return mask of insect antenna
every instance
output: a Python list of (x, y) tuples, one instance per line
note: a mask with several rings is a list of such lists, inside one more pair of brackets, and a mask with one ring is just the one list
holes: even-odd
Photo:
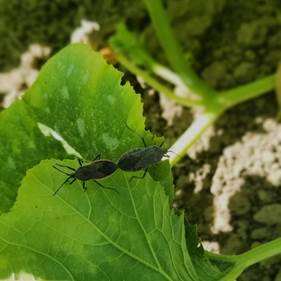
[(163, 141), (159, 146), (161, 149), (163, 145), (164, 145), (165, 141)]
[(180, 155), (170, 150), (169, 150), (167, 151), (166, 152), (163, 156), (167, 158), (171, 158), (170, 157), (169, 153), (172, 153), (178, 156)]
[(65, 165), (63, 165), (56, 163), (55, 165), (59, 166), (60, 167), (67, 168), (73, 171), (75, 171), (75, 169), (69, 166)]
[(118, 194), (120, 193), (114, 188), (102, 185), (102, 184), (95, 180), (94, 181), (95, 183), (101, 187), (105, 189), (111, 190), (116, 192)]
[[(66, 172), (60, 169), (54, 165), (53, 164), (53, 168), (54, 168), (63, 174), (69, 176), (73, 174), (71, 174)], [(56, 165), (58, 165), (57, 163)]]

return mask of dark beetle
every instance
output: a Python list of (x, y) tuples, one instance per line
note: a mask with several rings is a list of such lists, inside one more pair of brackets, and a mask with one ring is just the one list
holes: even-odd
[(118, 160), (117, 165), (121, 170), (128, 171), (136, 171), (140, 170), (145, 169), (149, 166), (155, 165), (155, 164), (159, 163), (165, 154), (165, 152), (159, 147), (155, 145), (147, 147), (132, 149), (122, 155), (120, 159)]
[(120, 158), (117, 163), (118, 168), (124, 171), (135, 171), (144, 170), (144, 174), (140, 177), (136, 176), (130, 177), (130, 181), (134, 178), (140, 178), (138, 179), (144, 178), (147, 172), (149, 167), (153, 166), (159, 163), (164, 156), (166, 156), (166, 150), (162, 149), (164, 142), (162, 142), (160, 146), (155, 145), (147, 146), (144, 138), (138, 134), (133, 130), (125, 123), (126, 127), (132, 132), (139, 136), (143, 143), (144, 147), (132, 149), (124, 153)]
[(92, 164), (82, 166), (77, 169), (73, 175), (73, 177), (82, 181), (86, 181), (91, 179), (95, 180), (99, 179), (104, 178), (112, 174), (117, 168), (116, 164), (113, 162), (109, 160), (97, 160), (91, 163)]
[(166, 151), (165, 151), (160, 147), (164, 144), (163, 143), (159, 146), (153, 145), (148, 147), (132, 149), (123, 154), (117, 163), (118, 168), (124, 171), (135, 171), (144, 170), (144, 174), (140, 177), (134, 176), (130, 179), (130, 181), (134, 178), (144, 178), (148, 170), (148, 168), (159, 163), (163, 157), (164, 156), (166, 155)]
[[(83, 184), (83, 187), (84, 191), (86, 190), (85, 181), (92, 180), (97, 184), (103, 188), (114, 190), (116, 193), (117, 191), (113, 188), (104, 186), (97, 181), (97, 180), (105, 178), (109, 176), (115, 172), (117, 168), (117, 165), (112, 161), (104, 159), (99, 160), (95, 160), (100, 157), (100, 155), (93, 161), (93, 162), (87, 165), (82, 166), (82, 160), (78, 159), (80, 166), (77, 170), (69, 166), (57, 164), (53, 166), (56, 169), (62, 173), (68, 176), (64, 182), (61, 185), (54, 193), (53, 195), (54, 195), (62, 188), (64, 184), (68, 183), (71, 184), (75, 182), (77, 180), (81, 180)], [(73, 172), (69, 173), (68, 173), (58, 168), (59, 167), (67, 168)]]

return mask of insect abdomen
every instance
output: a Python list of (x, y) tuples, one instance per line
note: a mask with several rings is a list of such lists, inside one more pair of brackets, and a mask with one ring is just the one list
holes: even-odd
[(158, 163), (162, 158), (164, 153), (161, 148), (160, 148), (156, 146), (151, 146), (151, 147), (135, 149), (128, 152), (122, 155), (117, 164), (119, 168), (125, 171), (136, 171), (148, 168), (150, 166)]

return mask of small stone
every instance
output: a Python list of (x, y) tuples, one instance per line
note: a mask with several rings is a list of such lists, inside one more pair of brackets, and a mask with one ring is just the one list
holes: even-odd
[(275, 187), (279, 187), (281, 184), (281, 170), (277, 171), (276, 171), (269, 175), (268, 177), (268, 181)]
[(225, 244), (222, 249), (222, 253), (225, 254), (238, 254), (244, 251), (245, 249), (244, 241), (241, 241), (241, 239), (238, 235), (234, 234), (231, 234), (227, 240)]
[(206, 208), (204, 212), (204, 217), (207, 222), (211, 222), (213, 220), (214, 214), (213, 208), (214, 207), (210, 206)]
[[(269, 132), (272, 131), (276, 129), (276, 120), (269, 118), (265, 120), (263, 124), (264, 131), (265, 130)], [(280, 136), (281, 138), (281, 135)]]
[(251, 63), (247, 62), (241, 62), (235, 69), (233, 74), (235, 79), (236, 79), (240, 81), (244, 81), (245, 77), (248, 77), (252, 75), (256, 70), (255, 65)]
[(273, 202), (274, 198), (274, 193), (273, 193), (270, 191), (263, 190), (259, 190), (257, 194), (260, 200), (264, 203), (269, 203)]
[(259, 228), (254, 230), (253, 230), (251, 234), (251, 238), (254, 239), (262, 239), (267, 237), (268, 233), (268, 228)]
[(275, 158), (274, 154), (270, 151), (264, 151), (262, 154), (261, 159), (263, 162), (269, 164), (267, 163), (271, 163), (273, 162)]
[(257, 241), (254, 241), (251, 245), (251, 249), (255, 248), (261, 245), (261, 243)]
[(244, 23), (242, 23), (239, 30), (238, 29), (237, 38), (237, 42), (239, 43), (243, 46), (253, 47), (254, 46), (259, 46), (263, 44), (266, 39), (266, 34), (267, 30), (266, 26), (263, 26), (259, 20), (255, 20), (255, 21)]
[(254, 216), (254, 220), (256, 220), (258, 222), (266, 224), (266, 225), (281, 224), (281, 204), (272, 204), (262, 207)]
[(242, 240), (247, 240), (248, 238), (248, 232), (249, 222), (246, 220), (241, 220), (237, 222), (237, 228), (236, 233), (237, 233), (239, 237), (241, 237)]
[(226, 72), (226, 66), (222, 63), (224, 62), (214, 62), (206, 68), (205, 69), (202, 74), (202, 75), (206, 82), (215, 87), (216, 86), (221, 82), (222, 77), (224, 77)]
[(219, 255), (220, 250), (220, 246), (218, 242), (212, 241), (202, 241), (202, 243), (204, 250), (214, 253), (218, 253)]
[(249, 61), (254, 61), (256, 59), (256, 55), (253, 51), (249, 50), (248, 49), (245, 53), (245, 59)]
[(247, 213), (250, 209), (250, 203), (248, 199), (245, 194), (241, 193), (237, 193), (234, 197), (231, 198), (230, 205), (230, 209), (237, 214), (240, 215)]

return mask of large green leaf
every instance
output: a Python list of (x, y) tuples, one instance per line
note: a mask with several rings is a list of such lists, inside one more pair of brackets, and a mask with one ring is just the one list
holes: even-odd
[(0, 212), (7, 211), (12, 205), (15, 199), (17, 190), (21, 180), (28, 169), (45, 158), (58, 158), (62, 159), (71, 157), (54, 138), (47, 137), (39, 131), (38, 123), (41, 128), (50, 128), (60, 135), (75, 150), (86, 159), (93, 159), (99, 152), (104, 157), (115, 160), (124, 152), (130, 148), (143, 145), (140, 135), (145, 138), (147, 143), (151, 143), (151, 136), (144, 131), (144, 119), (142, 115), (142, 107), (139, 96), (135, 94), (131, 86), (127, 82), (124, 86), (120, 85), (122, 74), (106, 63), (102, 57), (85, 45), (76, 44), (66, 48), (53, 57), (42, 69), (37, 80), (22, 99), (0, 114), (0, 192), (1, 196), (0, 207)]
[[(3, 280), (12, 274), (26, 273), (49, 280), (120, 280), (198, 280), (190, 258), (186, 249), (184, 232), (183, 217), (175, 215), (169, 206), (168, 198), (165, 194), (163, 187), (148, 176), (129, 185), (131, 174), (120, 172), (102, 182), (103, 185), (118, 188), (119, 194), (102, 188), (92, 182), (87, 183), (87, 192), (82, 192), (81, 183), (75, 183), (70, 186), (66, 186), (55, 196), (51, 195), (66, 177), (51, 167), (56, 161), (46, 160), (28, 172), (24, 180), (15, 205), (10, 212), (0, 217), (0, 276)], [(74, 167), (78, 164), (73, 161), (69, 165)]]
[(136, 95), (131, 86), (127, 83), (122, 86), (120, 85), (123, 74), (107, 64), (99, 53), (93, 51), (84, 45), (74, 44), (66, 48), (51, 59), (41, 71), (38, 79), (24, 97), (24, 102), (30, 106), (37, 116), (37, 120), (58, 132), (66, 141), (86, 159), (93, 159), (99, 152), (105, 157), (116, 159), (115, 158), (120, 156), (120, 153), (126, 151), (128, 147), (143, 146), (140, 136), (144, 135), (144, 119), (142, 115), (142, 105), (140, 101), (140, 96)]
[[(65, 186), (56, 197), (51, 195), (66, 177), (51, 167), (55, 160), (46, 160), (29, 171), (22, 184), (14, 207), (8, 213), (0, 215), (0, 278), (6, 279), (41, 278), (48, 280), (127, 280), (186, 280), (201, 281), (218, 280), (231, 271), (234, 262), (223, 258), (209, 257), (198, 244), (198, 239), (193, 227), (187, 225), (187, 247), (186, 244), (183, 217), (175, 215), (174, 211), (170, 209), (172, 180), (167, 162), (160, 165), (142, 180), (128, 181), (132, 174), (119, 171), (104, 181), (104, 185), (118, 189), (119, 193), (98, 187), (94, 182), (87, 182), (88, 190), (86, 194), (82, 192), (80, 182)], [(0, 178), (1, 210), (6, 211), (14, 202), (19, 184), (28, 169), (45, 158), (71, 158), (75, 153), (90, 161), (100, 152), (104, 158), (116, 160), (128, 149), (143, 146), (142, 136), (149, 145), (152, 141), (151, 135), (145, 132), (140, 99), (128, 84), (120, 85), (121, 74), (105, 63), (101, 56), (84, 45), (73, 45), (64, 49), (50, 60), (43, 68), (37, 80), (24, 97), (10, 108), (0, 114), (0, 125), (1, 161)], [(68, 164), (76, 168), (77, 162), (69, 160)], [(62, 145), (57, 139), (64, 140)]]
[(21, 101), (18, 101), (10, 108), (1, 112), (0, 117), (0, 193), (1, 197), (0, 204), (0, 213), (9, 209), (15, 200), (17, 188), (26, 172), (27, 169), (33, 166), (41, 160), (51, 157), (58, 158), (63, 158), (67, 157), (61, 146), (53, 139), (49, 137), (44, 137), (39, 130), (36, 122), (30, 113)]

